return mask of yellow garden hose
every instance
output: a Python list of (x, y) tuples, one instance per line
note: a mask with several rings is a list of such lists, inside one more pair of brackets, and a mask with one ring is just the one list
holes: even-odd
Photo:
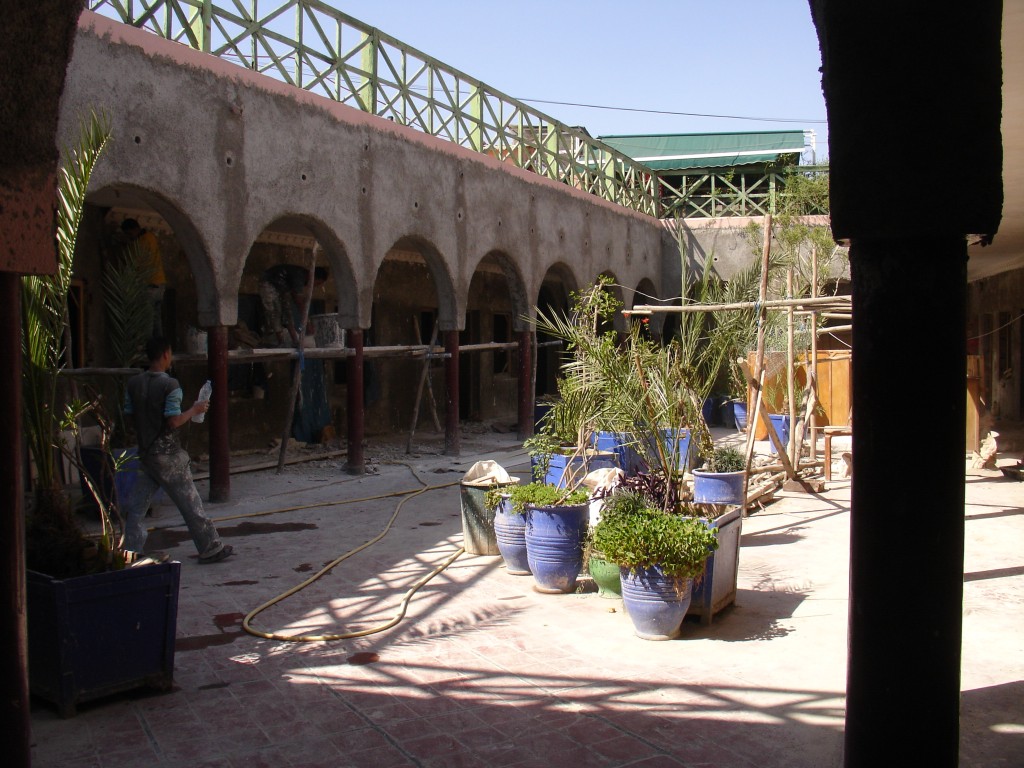
[[(426, 486), (415, 491), (384, 494), (372, 498), (384, 498), (390, 496), (406, 496), (397, 505), (391, 517), (384, 528), (378, 535), (327, 564), (320, 571), (294, 587), (264, 603), (249, 613), (244, 619), (242, 625), (243, 629), (250, 634), (262, 638), (287, 642), (301, 642), (334, 641), (362, 637), (383, 631), (394, 626), (404, 618), (409, 601), (418, 590), (457, 559), (464, 551), (464, 547), (459, 547), (454, 554), (424, 577), (420, 579), (404, 594), (396, 614), (386, 622), (367, 629), (345, 633), (333, 633), (317, 635), (286, 635), (261, 631), (252, 627), (251, 622), (254, 617), (268, 608), (298, 592), (316, 581), (345, 560), (381, 540), (390, 530), (402, 507), (407, 501), (429, 491), (458, 485), (459, 480), (446, 483)], [(309, 506), (322, 506), (322, 504), (314, 504)]]
[[(215, 522), (279, 514), (316, 508), (371, 501), (394, 497), (402, 497), (382, 531), (376, 536), (330, 562), (314, 575), (249, 612), (243, 620), (242, 627), (248, 633), (257, 637), (285, 642), (322, 642), (359, 638), (384, 631), (398, 624), (405, 616), (410, 600), (417, 591), (456, 560), (466, 550), (462, 546), (425, 576), (416, 581), (405, 593), (400, 601), (398, 610), (392, 618), (378, 625), (354, 632), (313, 635), (294, 634), (287, 635), (259, 630), (252, 626), (252, 620), (263, 611), (297, 593), (318, 580), (342, 562), (378, 542), (389, 532), (406, 502), (424, 493), (457, 485), (462, 481), (452, 481), (444, 483), (430, 485), (411, 491), (396, 491), (353, 499), (319, 502), (257, 512), (251, 512), (214, 518)], [(418, 482), (423, 483), (411, 466), (406, 464)], [(175, 525), (154, 527), (149, 530), (179, 527)]]

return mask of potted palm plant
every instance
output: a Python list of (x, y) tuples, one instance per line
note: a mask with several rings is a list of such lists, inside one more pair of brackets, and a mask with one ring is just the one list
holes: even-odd
[(78, 703), (147, 684), (168, 690), (172, 683), (180, 563), (167, 562), (127, 568), (120, 547), (120, 516), (86, 472), (87, 484), (95, 498), (102, 525), (99, 539), (85, 535), (75, 518), (59, 472), (58, 456), (83, 469), (79, 451), (62, 436), (75, 430), (88, 413), (99, 418), (104, 441), (109, 440), (110, 424), (102, 415), (97, 401), (85, 402), (63, 392), (60, 383), (67, 348), (64, 344), (68, 294), (77, 235), (90, 174), (111, 134), (105, 120), (94, 115), (85, 123), (79, 145), (64, 152), (65, 160), (58, 180), (57, 273), (23, 278), (23, 387), (24, 421), (36, 474), (32, 502), (26, 518), (27, 607), (30, 687), (33, 694), (56, 705), (62, 716), (74, 715)]
[(594, 545), (605, 557), (619, 566), (623, 601), (638, 637), (651, 640), (665, 640), (677, 637), (691, 600), (693, 581), (703, 574), (708, 558), (718, 545), (714, 531), (696, 517), (664, 511), (643, 494), (628, 490), (619, 490), (606, 500), (593, 534)]

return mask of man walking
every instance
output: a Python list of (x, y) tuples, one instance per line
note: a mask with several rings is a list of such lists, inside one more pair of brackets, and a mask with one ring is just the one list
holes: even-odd
[(144, 522), (144, 516), (157, 489), (162, 488), (177, 507), (188, 527), (202, 564), (218, 562), (230, 556), (234, 548), (223, 544), (213, 523), (206, 515), (191, 474), (189, 456), (179, 443), (176, 430), (193, 416), (208, 411), (209, 401), (198, 401), (185, 411), (181, 410), (183, 394), (178, 381), (167, 374), (173, 357), (170, 344), (164, 337), (156, 337), (147, 342), (146, 352), (150, 363), (148, 370), (131, 378), (127, 385), (125, 412), (132, 420), (138, 443), (138, 456), (142, 471), (128, 501), (123, 546), (129, 559), (140, 558), (148, 534)]

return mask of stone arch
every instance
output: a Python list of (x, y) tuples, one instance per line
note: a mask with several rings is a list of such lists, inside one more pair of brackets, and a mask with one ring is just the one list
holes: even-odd
[[(643, 304), (663, 304), (662, 300), (657, 295), (657, 290), (651, 278), (643, 277), (632, 291), (631, 301), (627, 305), (627, 309)], [(664, 329), (666, 317), (665, 313), (655, 313), (646, 318), (649, 331), (654, 338), (661, 338)], [(630, 318), (628, 322), (642, 322), (642, 318)]]
[[(124, 219), (133, 218), (156, 235), (160, 246), (164, 270), (167, 274), (169, 295), (165, 295), (162, 315), (166, 326), (160, 330), (177, 348), (182, 348), (184, 325), (202, 326), (217, 324), (222, 314), (222, 286), (217, 285), (218, 272), (206, 236), (196, 225), (184, 206), (160, 193), (132, 184), (114, 182), (90, 192), (87, 196), (83, 225), (80, 229), (77, 260), (84, 257), (83, 272), (94, 276), (96, 285), (102, 285), (103, 264), (125, 245), (119, 230)], [(194, 310), (180, 311), (176, 288), (186, 279), (195, 287)], [(184, 264), (176, 257), (179, 253), (184, 259)]]
[[(332, 289), (325, 292), (334, 300), (329, 302), (325, 311), (338, 314), (338, 322), (342, 328), (361, 327), (360, 289), (348, 249), (335, 230), (316, 216), (306, 213), (283, 213), (275, 217), (269, 218), (245, 254), (246, 266), (253, 254), (253, 249), (260, 243), (276, 243), (285, 247), (290, 246), (304, 251), (317, 250), (316, 265), (329, 267), (329, 276), (327, 284)], [(261, 265), (258, 269), (239, 274), (239, 290), (252, 281), (254, 271), (263, 271)], [(306, 254), (299, 258), (302, 263), (308, 263)]]
[(528, 326), (528, 318), (532, 316), (532, 307), (527, 294), (526, 282), (517, 262), (504, 251), (494, 249), (485, 254), (476, 264), (473, 272), (474, 276), (482, 265), (488, 262), (493, 263), (501, 272), (505, 279), (509, 292), (513, 313), (513, 329), (517, 331), (526, 330)]
[[(455, 290), (453, 278), (447, 262), (435, 245), (427, 238), (417, 235), (408, 235), (398, 238), (387, 252), (376, 270), (375, 284), (380, 278), (380, 271), (387, 259), (398, 254), (417, 254), (425, 263), (436, 292), (438, 324), (441, 331), (461, 330), (464, 303), (460, 302)], [(374, 289), (375, 299), (377, 294), (376, 283)]]
[[(626, 302), (625, 288), (620, 282), (613, 270), (607, 269), (599, 273), (598, 277), (607, 277), (611, 279), (611, 284), (606, 288), (625, 308), (632, 305)], [(612, 320), (612, 326), (614, 330), (620, 333), (626, 333), (628, 330), (628, 325), (626, 319), (620, 311)]]

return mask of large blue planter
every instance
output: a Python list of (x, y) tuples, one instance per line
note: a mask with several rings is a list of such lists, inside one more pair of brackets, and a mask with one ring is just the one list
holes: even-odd
[(747, 403), (744, 401), (736, 400), (732, 402), (734, 422), (738, 431), (743, 431), (747, 428), (748, 414)]
[[(692, 465), (696, 446), (691, 442), (691, 430), (688, 428), (678, 429), (667, 429), (659, 430), (663, 443), (664, 449), (668, 455), (675, 455), (676, 469), (681, 472), (688, 472)], [(642, 471), (649, 471), (646, 461), (642, 461)], [(650, 454), (655, 451), (652, 445), (648, 450)]]
[(745, 503), (745, 475), (744, 471), (718, 473), (699, 470), (694, 470), (694, 501), (698, 503), (711, 504), (740, 505)]
[(718, 401), (715, 397), (707, 397), (702, 404), (701, 414), (704, 421), (707, 426), (717, 426), (718, 422), (718, 409), (717, 405)]
[(635, 476), (643, 464), (632, 443), (633, 437), (626, 433), (599, 431), (593, 434), (592, 443), (597, 451), (613, 454), (619, 468), (628, 476)]
[(620, 568), (621, 589), (624, 607), (634, 625), (635, 634), (642, 639), (655, 640), (669, 640), (680, 636), (680, 627), (690, 605), (692, 594), (692, 579), (666, 577), (656, 565), (633, 573), (627, 568)]
[[(575, 478), (577, 483), (589, 472), (598, 469), (615, 467), (617, 460), (615, 453), (590, 453), (584, 462), (584, 456), (571, 457), (564, 454), (557, 453), (550, 456), (547, 474), (544, 479), (544, 483), (561, 488), (566, 487), (568, 478), (570, 474)], [(566, 465), (571, 463), (571, 471), (566, 471)]]
[[(101, 448), (93, 446), (84, 446), (80, 449), (84, 470), (89, 473), (106, 505), (116, 505), (123, 516), (127, 514), (126, 504), (142, 470), (141, 465), (137, 457), (137, 448), (114, 449), (120, 458), (126, 460), (115, 474), (110, 456)], [(90, 501), (94, 500), (85, 480), (81, 479), (81, 489), (84, 497)], [(159, 488), (153, 498), (154, 503), (163, 496), (163, 490)]]
[(715, 615), (725, 608), (735, 603), (737, 594), (739, 549), (742, 529), (742, 507), (736, 506), (715, 519), (706, 521), (707, 525), (716, 529), (716, 536), (719, 546), (708, 559), (704, 574), (693, 587), (692, 598), (687, 614), (699, 617), (702, 625), (710, 625)]
[(526, 521), (523, 515), (512, 512), (509, 499), (504, 497), (501, 503), (495, 512), (493, 522), (496, 544), (499, 551), (505, 563), (507, 572), (513, 575), (529, 575), (531, 571), (528, 560), (525, 536), (526, 528)]
[[(769, 418), (773, 429), (780, 439), (781, 445), (788, 446), (790, 431), (790, 420), (788, 415), (774, 414), (769, 414)], [(775, 450), (773, 442), (772, 444), (772, 450)]]
[(536, 583), (537, 590), (546, 593), (567, 593), (573, 591), (583, 563), (583, 544), (587, 529), (589, 514), (589, 503), (571, 506), (526, 506), (526, 542), (528, 562)]
[(166, 691), (172, 688), (180, 567), (178, 561), (61, 579), (28, 570), (26, 587), (31, 693), (56, 705), (61, 717), (74, 716), (77, 704), (143, 686), (151, 686)]

